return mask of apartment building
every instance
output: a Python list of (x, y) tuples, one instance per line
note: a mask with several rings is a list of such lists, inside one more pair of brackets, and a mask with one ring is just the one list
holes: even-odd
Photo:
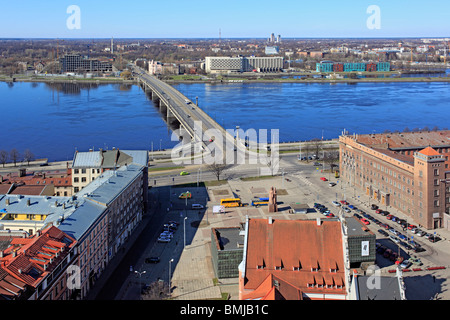
[(96, 59), (89, 59), (77, 54), (67, 54), (59, 60), (62, 67), (62, 72), (79, 73), (92, 72), (96, 72), (103, 73), (112, 72), (113, 67), (111, 61), (103, 61)]
[(450, 160), (450, 130), (437, 131), (352, 135), (344, 134), (339, 137), (340, 149), (340, 175), (346, 189), (346, 193), (361, 191), (365, 194), (362, 200), (379, 205), (383, 209), (395, 208), (404, 214), (414, 223), (428, 229), (446, 228), (450, 229), (449, 217), (450, 197)]
[[(132, 163), (121, 166), (115, 170), (106, 170), (77, 193), (70, 197), (30, 196), (5, 194), (0, 196), (0, 227), (5, 230), (18, 231), (22, 230), (31, 235), (38, 234), (42, 230), (51, 226), (56, 227), (77, 241), (76, 247), (77, 259), (72, 261), (72, 265), (79, 269), (79, 287), (70, 292), (71, 299), (84, 299), (110, 261), (124, 245), (142, 219), (147, 209), (147, 199), (148, 186), (147, 167)], [(56, 299), (55, 292), (49, 299)]]
[(70, 281), (68, 269), (78, 257), (75, 249), (76, 243), (75, 239), (66, 234), (54, 226), (51, 226), (32, 236), (28, 237), (16, 237), (11, 240), (8, 247), (0, 251), (0, 300), (69, 300), (71, 297), (71, 286), (66, 284), (69, 279)]
[(72, 164), (72, 181), (73, 193), (76, 193), (83, 189), (89, 183), (94, 180), (104, 172), (108, 170), (114, 170), (122, 166), (129, 164), (136, 163), (147, 168), (148, 164), (148, 152), (144, 150), (121, 150), (117, 149), (109, 150), (98, 149), (100, 151), (76, 152)]
[(253, 72), (251, 71), (260, 72), (281, 72), (283, 68), (284, 61), (283, 57), (244, 57), (241, 56), (237, 57), (205, 57), (205, 71), (208, 73), (222, 73)]

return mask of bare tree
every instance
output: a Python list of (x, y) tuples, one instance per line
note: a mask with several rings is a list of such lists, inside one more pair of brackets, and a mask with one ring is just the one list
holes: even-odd
[(20, 154), (19, 153), (17, 149), (13, 148), (10, 152), (10, 154), (9, 155), (11, 160), (13, 161), (15, 167)]
[(155, 281), (148, 286), (143, 293), (142, 298), (144, 300), (164, 300), (170, 298), (168, 284), (163, 281)]
[(27, 148), (24, 152), (24, 161), (27, 161), (27, 165), (29, 165), (29, 162), (34, 159), (34, 154), (28, 149)]
[(330, 167), (330, 171), (333, 172), (333, 169), (339, 161), (339, 151), (334, 150), (326, 153), (323, 160), (325, 164), (329, 165)]
[(321, 151), (322, 147), (322, 143), (320, 139), (316, 138), (311, 140), (312, 150), (317, 157), (319, 157), (319, 152)]
[(207, 166), (210, 171), (216, 176), (218, 181), (220, 180), (220, 178), (221, 174), (229, 167), (225, 164), (220, 164), (212, 163), (214, 164), (210, 164)]
[(8, 159), (8, 152), (4, 150), (1, 150), (0, 153), (0, 163), (2, 163), (3, 167), (4, 167)]

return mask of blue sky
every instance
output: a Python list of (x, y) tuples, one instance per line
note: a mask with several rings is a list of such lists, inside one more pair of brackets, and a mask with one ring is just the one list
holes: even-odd
[[(221, 29), (222, 38), (267, 38), (272, 32), (285, 38), (293, 37), (305, 38), (310, 37), (450, 37), (450, 1), (440, 0), (340, 0), (323, 0), (319, 1), (305, 0), (286, 1), (266, 0), (227, 0), (186, 0), (144, 1), (130, 0), (126, 1), (82, 0), (45, 0), (41, 1), (31, 0), (12, 1), (0, 0), (0, 38), (32, 37), (37, 38), (217, 38)], [(71, 15), (66, 12), (69, 5), (77, 5), (80, 9), (80, 29), (69, 29), (65, 23)], [(380, 29), (369, 29), (366, 23), (371, 15), (366, 12), (369, 5), (377, 5), (380, 9)]]

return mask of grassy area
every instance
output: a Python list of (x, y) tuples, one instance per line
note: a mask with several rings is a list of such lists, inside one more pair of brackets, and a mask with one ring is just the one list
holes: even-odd
[(180, 81), (198, 80), (202, 80), (202, 77), (197, 75), (173, 75), (169, 77), (169, 80)]

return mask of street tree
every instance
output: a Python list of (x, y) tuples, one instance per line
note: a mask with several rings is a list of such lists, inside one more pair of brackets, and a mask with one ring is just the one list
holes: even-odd
[(9, 156), (12, 161), (13, 161), (14, 165), (15, 166), (16, 166), (17, 160), (18, 160), (20, 155), (18, 150), (14, 148), (10, 151), (10, 152)]

